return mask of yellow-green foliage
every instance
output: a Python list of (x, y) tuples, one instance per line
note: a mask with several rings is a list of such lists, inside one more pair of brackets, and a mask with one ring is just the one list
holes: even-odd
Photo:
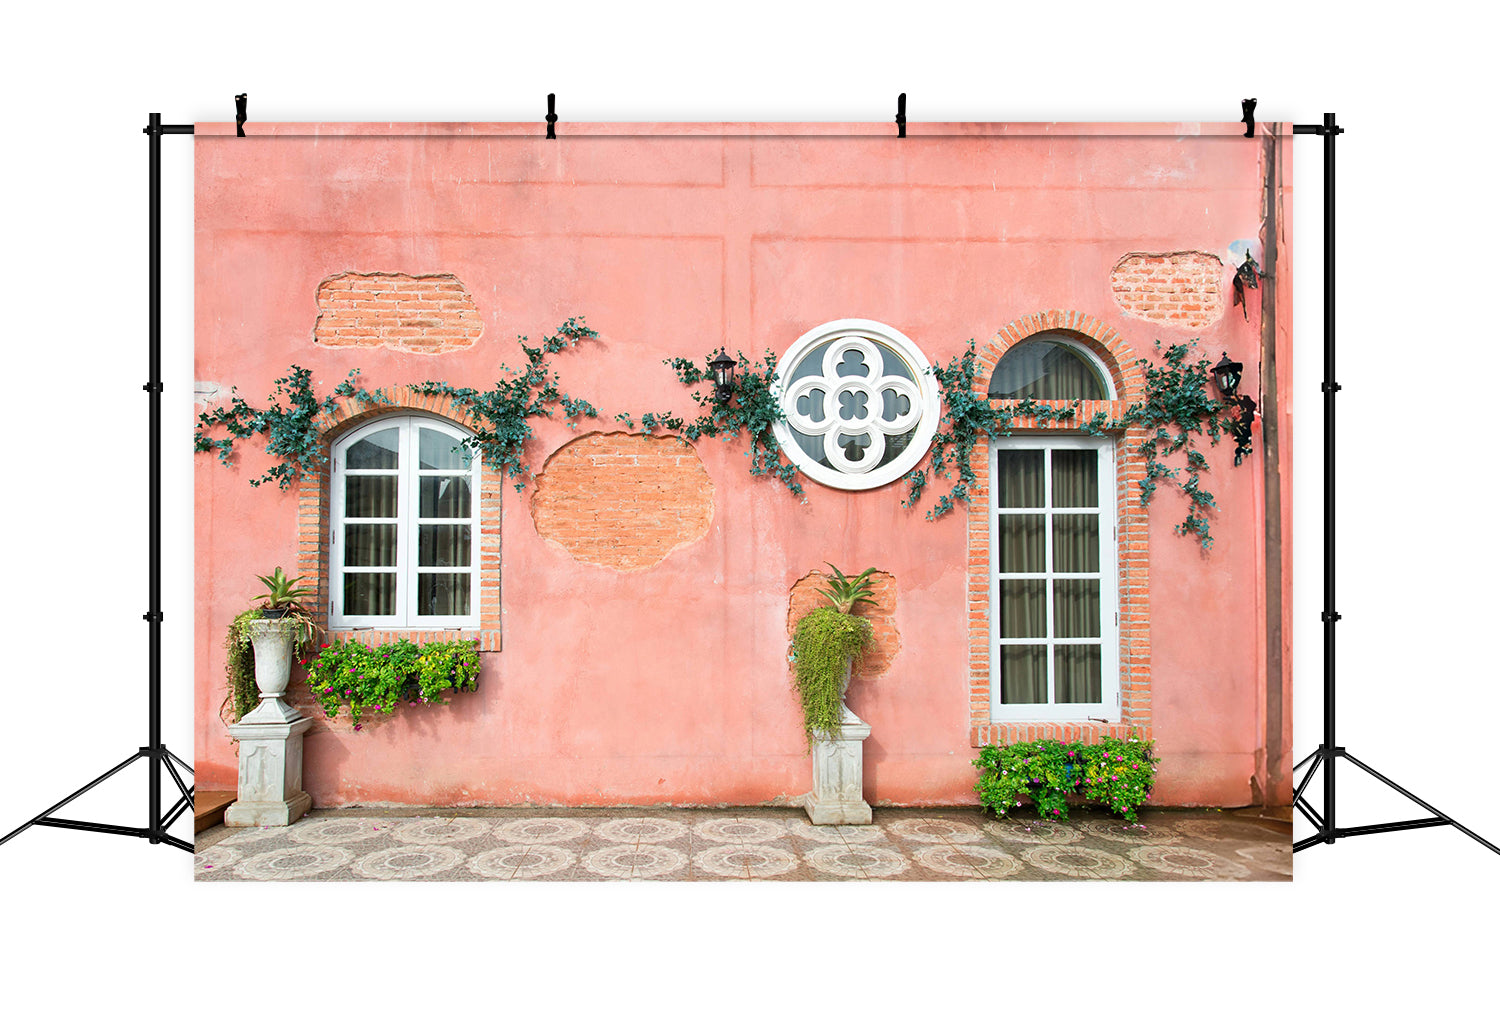
[(840, 690), (845, 672), (851, 661), (859, 656), (872, 639), (873, 630), (869, 620), (827, 607), (812, 610), (799, 621), (794, 632), (792, 647), (796, 683), (802, 702), (805, 730), (810, 744), (818, 732), (838, 735), (840, 727)]

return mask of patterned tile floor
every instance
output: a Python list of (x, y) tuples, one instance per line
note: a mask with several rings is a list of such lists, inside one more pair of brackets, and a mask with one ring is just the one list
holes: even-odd
[(811, 826), (801, 811), (785, 808), (677, 809), (516, 809), (454, 810), (404, 808), (392, 811), (353, 810), (315, 811), (287, 828), (232, 829), (220, 825), (197, 836), (194, 877), (204, 881), (285, 880), (609, 881), (613, 880), (712, 881), (737, 880), (820, 881), (881, 880), (1290, 880), (1292, 870), (1290, 824), (1218, 811), (1147, 811), (1135, 827), (1111, 816), (1075, 811), (1067, 823), (995, 819), (975, 809), (876, 809), (872, 826)]

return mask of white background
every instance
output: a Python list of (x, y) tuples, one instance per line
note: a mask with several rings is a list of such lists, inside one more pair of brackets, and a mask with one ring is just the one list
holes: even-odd
[[(4, 589), (6, 722), (0, 747), (0, 835), (145, 744), (145, 556), (146, 114), (170, 123), (233, 119), (233, 94), (249, 92), (251, 120), (536, 120), (556, 91), (563, 136), (571, 120), (890, 120), (903, 90), (910, 120), (1238, 120), (1243, 96), (1258, 96), (1260, 119), (1313, 123), (1338, 112), (1340, 505), (1339, 743), (1489, 839), (1500, 841), (1495, 735), (1494, 389), (1494, 16), (1479, 5), (1345, 6), (1338, 16), (1309, 3), (1070, 3), (1047, 15), (1040, 4), (679, 4), (435, 5), (360, 3), (22, 7), (7, 14), (4, 80), (4, 421), (10, 568)], [(705, 886), (193, 885), (188, 854), (137, 840), (35, 827), (0, 849), (0, 1002), (10, 1020), (84, 1020), (106, 1006), (227, 1020), (394, 1019), (431, 1012), (555, 1019), (802, 1019), (827, 1009), (869, 1020), (1011, 1015), (1030, 1005), (1055, 1013), (1209, 1020), (1444, 1016), (1472, 1004), (1495, 967), (1500, 858), (1448, 827), (1354, 839), (1298, 854), (1293, 884)], [(167, 436), (165, 741), (191, 761), (191, 141), (165, 139)], [(1321, 287), (1319, 209), (1321, 142), (1297, 140), (1296, 587), (1297, 756), (1308, 754), (1321, 736)], [(145, 817), (145, 774), (138, 767), (61, 813), (140, 825)], [(1341, 770), (1340, 825), (1425, 815)]]

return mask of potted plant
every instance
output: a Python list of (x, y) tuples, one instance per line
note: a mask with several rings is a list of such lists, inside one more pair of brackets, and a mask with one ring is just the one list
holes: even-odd
[(295, 609), (300, 609), (299, 599), (312, 595), (316, 592), (311, 588), (298, 586), (302, 577), (287, 579), (281, 566), (277, 566), (271, 576), (257, 576), (258, 580), (267, 588), (267, 592), (256, 596), (253, 600), (265, 600), (261, 608), (263, 619), (277, 619), (285, 617)]
[[(267, 590), (253, 599), (264, 603), (239, 615), (231, 625), (227, 644), (229, 648), (228, 672), (237, 712), (242, 720), (272, 718), (285, 721), (292, 712), (281, 700), (289, 682), (294, 649), (309, 646), (315, 634), (315, 624), (298, 600), (315, 592), (300, 585), (302, 577), (288, 579), (278, 565), (271, 576), (256, 576)], [(248, 693), (246, 655), (252, 658), (256, 694)], [(258, 697), (260, 704), (248, 712), (245, 705)]]
[(851, 579), (830, 563), (826, 563), (832, 571), (828, 586), (817, 591), (829, 600), (828, 605), (815, 608), (798, 621), (793, 633), (792, 652), (796, 685), (801, 697), (805, 731), (810, 745), (818, 738), (838, 738), (845, 715), (843, 699), (849, 685), (854, 664), (872, 641), (873, 629), (869, 621), (851, 612), (859, 602), (874, 604), (869, 579), (875, 570), (872, 566)]

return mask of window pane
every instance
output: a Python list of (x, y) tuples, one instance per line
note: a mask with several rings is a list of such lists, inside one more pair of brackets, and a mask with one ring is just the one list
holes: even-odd
[(1060, 449), (1053, 451), (1052, 504), (1053, 508), (1097, 508), (1099, 487), (1098, 478), (1099, 454), (1094, 450), (1074, 450)]
[(1000, 515), (999, 519), (998, 558), (1000, 573), (1045, 572), (1045, 527), (1046, 517), (1042, 515)]
[(387, 616), (396, 614), (396, 573), (355, 573), (347, 572), (343, 574), (344, 586), (344, 614), (350, 616)]
[(871, 443), (870, 434), (848, 435), (841, 433), (837, 435), (836, 442), (843, 451), (844, 457), (852, 463), (858, 464), (862, 462)]
[(399, 428), (392, 427), (370, 435), (351, 445), (346, 454), (347, 469), (393, 469), (398, 468)]
[(1001, 704), (1039, 704), (1047, 702), (1046, 660), (1046, 645), (1005, 645), (1000, 648), (1001, 674)]
[(470, 527), (466, 525), (421, 525), (419, 529), (418, 547), (419, 551), (418, 564), (422, 566), (468, 566), (470, 562)]
[(1099, 645), (1057, 645), (1054, 649), (1054, 659), (1056, 698), (1057, 703), (1099, 703), (1102, 699), (1102, 651)]
[(993, 374), (988, 389), (989, 397), (1010, 399), (1033, 398), (1040, 400), (1077, 399), (1106, 399), (1108, 393), (1093, 364), (1069, 346), (1043, 340), (1030, 340), (1014, 346), (1002, 357)]
[(1060, 638), (1100, 638), (1100, 581), (1092, 579), (1059, 579), (1054, 581), (1054, 636)]
[(441, 431), (423, 428), (419, 432), (419, 469), (444, 469), (467, 470), (472, 456), (460, 443), (459, 439)]
[(918, 380), (911, 368), (901, 356), (888, 346), (876, 340), (876, 345), (881, 357), (882, 365), (881, 369), (883, 374), (891, 376), (898, 376), (913, 381)]
[(418, 615), (435, 616), (463, 616), (469, 614), (470, 602), (470, 573), (421, 573), (418, 577)]
[(997, 479), (995, 483), (996, 506), (1000, 508), (1035, 508), (1044, 506), (1044, 452), (1040, 450), (999, 450), (997, 454)]
[(1046, 638), (1046, 580), (1002, 580), (999, 585), (1000, 593), (1000, 636), (1004, 638)]
[(344, 527), (345, 540), (343, 565), (348, 566), (370, 566), (393, 567), (397, 564), (397, 526), (393, 524), (349, 524)]
[(345, 477), (345, 500), (344, 517), (349, 518), (397, 518), (398, 477), (391, 475), (353, 476)]
[(466, 519), (470, 517), (471, 497), (469, 477), (424, 476), (420, 478), (419, 516), (423, 518)]
[(1099, 524), (1099, 515), (1082, 513), (1078, 514), (1056, 514), (1052, 517), (1053, 525), (1053, 550), (1054, 572), (1096, 572), (1100, 571)]

